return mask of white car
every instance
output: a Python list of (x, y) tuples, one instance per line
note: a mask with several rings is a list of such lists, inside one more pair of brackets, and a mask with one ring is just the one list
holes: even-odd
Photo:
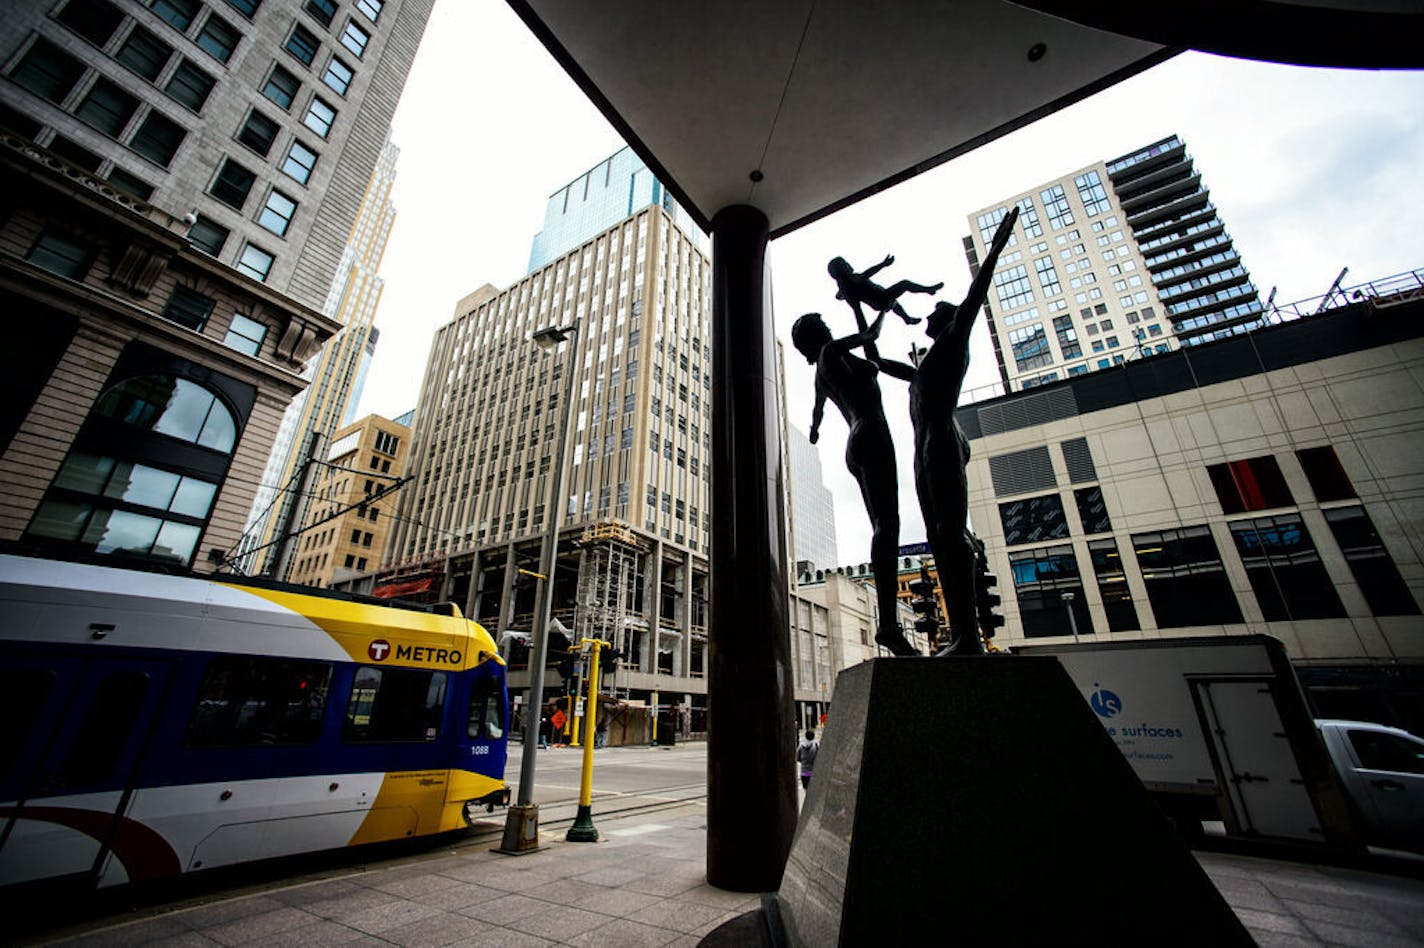
[(1367, 841), (1375, 846), (1424, 852), (1424, 740), (1402, 729), (1366, 722), (1335, 720), (1316, 720), (1316, 724), (1338, 774), (1362, 821)]

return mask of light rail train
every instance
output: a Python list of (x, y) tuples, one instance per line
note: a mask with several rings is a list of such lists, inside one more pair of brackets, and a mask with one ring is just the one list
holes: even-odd
[(504, 778), (508, 708), (504, 664), (489, 633), (450, 607), (435, 611), (279, 588), (0, 554), (0, 888), (56, 878), (104, 887), (260, 859), (461, 829), (477, 809), (509, 802)]

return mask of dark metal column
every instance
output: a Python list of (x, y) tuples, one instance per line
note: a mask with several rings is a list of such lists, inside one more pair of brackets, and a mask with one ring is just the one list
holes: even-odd
[(710, 600), (708, 674), (709, 697), (707, 877), (710, 884), (735, 891), (768, 892), (779, 886), (796, 823), (796, 781), (793, 758), (796, 741), (788, 631), (788, 580), (785, 542), (784, 469), (778, 417), (774, 330), (765, 273), (768, 220), (762, 212), (750, 206), (730, 206), (712, 219), (712, 403)]

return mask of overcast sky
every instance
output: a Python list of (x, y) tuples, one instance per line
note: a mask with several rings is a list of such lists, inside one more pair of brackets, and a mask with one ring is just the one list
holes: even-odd
[[(1424, 267), (1424, 73), (1323, 70), (1246, 62), (1188, 53), (950, 163), (774, 242), (770, 252), (778, 336), (787, 342), (787, 384), (792, 423), (806, 431), (810, 419), (811, 370), (789, 345), (790, 322), (807, 310), (844, 316), (824, 264), (839, 254), (861, 269), (893, 252), (898, 260), (885, 277), (947, 283), (939, 298), (958, 301), (970, 281), (961, 243), (970, 212), (1099, 160), (1110, 159), (1175, 133), (1183, 138), (1263, 299), (1275, 286), (1278, 304), (1323, 294), (1344, 266), (1346, 286)], [(434, 330), (452, 317), (457, 300), (487, 282), (501, 289), (522, 278), (547, 197), (623, 145), (619, 137), (505, 4), (496, 0), (438, 0), (395, 118), (393, 138), (401, 150), (394, 195), (398, 215), (381, 270), (387, 286), (376, 320), (381, 336), (359, 410), (393, 416), (414, 407)], [(831, 408), (818, 450), (835, 500), (841, 562), (868, 560), (869, 525), (854, 482), (843, 467), (845, 424)], [(886, 412), (898, 429), (903, 544), (925, 539), (911, 481), (909, 428), (903, 387), (886, 380)], [(968, 388), (995, 383), (998, 376), (983, 324), (977, 328)], [(880, 347), (886, 355), (903, 354), (923, 334), (889, 319)]]

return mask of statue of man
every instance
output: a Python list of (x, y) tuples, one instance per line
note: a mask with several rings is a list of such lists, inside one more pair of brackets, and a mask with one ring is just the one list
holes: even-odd
[(849, 427), (845, 462), (858, 484), (873, 528), (871, 555), (879, 612), (879, 626), (874, 640), (896, 655), (919, 655), (905, 637), (897, 619), (897, 565), (899, 530), (897, 471), (893, 443), (882, 405), (875, 364), (852, 354), (855, 348), (873, 344), (881, 329), (885, 313), (881, 309), (872, 325), (860, 332), (836, 340), (818, 313), (807, 313), (796, 320), (791, 331), (793, 344), (816, 369), (816, 393), (809, 441), (816, 443), (827, 397), (839, 408)]
[(909, 407), (915, 438), (915, 481), (930, 545), (949, 614), (952, 643), (939, 654), (981, 654), (984, 650), (976, 622), (976, 540), (967, 528), (968, 500), (966, 469), (970, 454), (969, 442), (953, 417), (968, 368), (970, 331), (984, 303), (997, 259), (1009, 240), (1020, 210), (1012, 208), (999, 226), (979, 270), (959, 307), (940, 301), (928, 318), (926, 329), (933, 342), (916, 367), (875, 356), (876, 363), (886, 374), (909, 382)]

